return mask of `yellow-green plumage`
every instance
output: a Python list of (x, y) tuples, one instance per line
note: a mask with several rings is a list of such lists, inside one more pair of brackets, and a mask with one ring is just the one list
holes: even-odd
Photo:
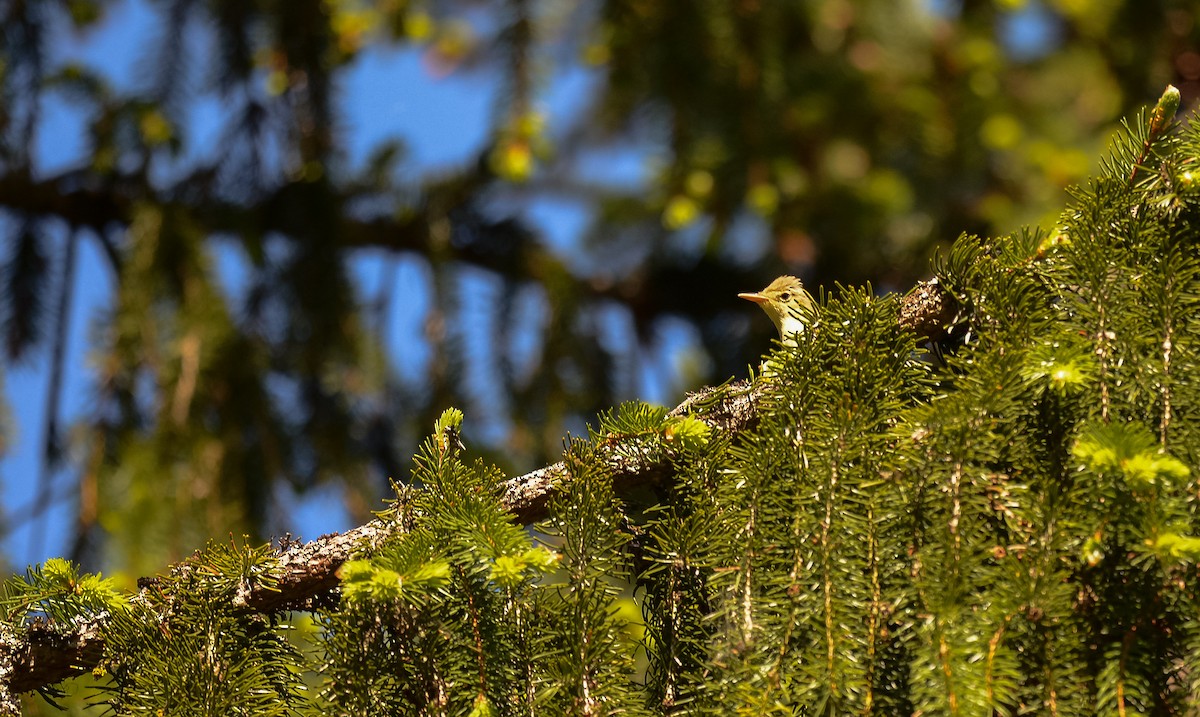
[(798, 278), (788, 275), (777, 277), (764, 289), (759, 292), (739, 293), (738, 297), (757, 303), (764, 310), (780, 332), (781, 339), (787, 339), (790, 335), (802, 333), (805, 329), (806, 316), (812, 310), (813, 304), (812, 299)]

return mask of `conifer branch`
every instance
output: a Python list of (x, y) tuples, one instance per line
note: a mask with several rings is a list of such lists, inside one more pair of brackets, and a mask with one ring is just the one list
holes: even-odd
[[(276, 549), (275, 583), (270, 587), (250, 585), (233, 599), (249, 613), (265, 614), (312, 609), (338, 601), (339, 569), (354, 553), (369, 552), (405, 530), (402, 524), (377, 519), (344, 533), (324, 535), (307, 543), (283, 538)], [(102, 614), (87, 622), (61, 626), (35, 622), (19, 637), (0, 643), (0, 664), (12, 664), (6, 685), (10, 693), (26, 692), (57, 683), (97, 667), (105, 649), (101, 634), (107, 616)], [(716, 430), (731, 434), (743, 433), (757, 423), (760, 401), (764, 393), (763, 384), (742, 380), (725, 385), (705, 388), (690, 395), (668, 413), (668, 417), (692, 415)], [(501, 505), (518, 521), (527, 525), (547, 516), (549, 503), (570, 476), (566, 465), (561, 462), (506, 480), (501, 487)], [(604, 469), (613, 476), (614, 491), (619, 495), (669, 479), (671, 468), (668, 462), (634, 446), (623, 445), (618, 437), (599, 452)], [(901, 301), (900, 328), (934, 341), (944, 336), (953, 312), (953, 301), (933, 280), (921, 283)], [(139, 579), (140, 590), (154, 589), (160, 582), (160, 578)], [(170, 573), (195, 569), (191, 563), (185, 562), (171, 567)]]

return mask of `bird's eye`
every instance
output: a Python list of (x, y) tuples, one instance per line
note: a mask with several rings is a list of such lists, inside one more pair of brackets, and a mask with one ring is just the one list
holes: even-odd
[(791, 294), (788, 292), (784, 292), (784, 293), (780, 295), (780, 300), (784, 302), (788, 302), (791, 298)]

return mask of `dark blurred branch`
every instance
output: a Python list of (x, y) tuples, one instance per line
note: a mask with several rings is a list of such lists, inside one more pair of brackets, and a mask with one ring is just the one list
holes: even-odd
[[(306, 543), (283, 542), (277, 550), (276, 584), (270, 589), (255, 586), (237, 600), (249, 611), (263, 613), (309, 609), (338, 600), (339, 567), (355, 553), (372, 550), (404, 530), (394, 523), (376, 520), (344, 533), (323, 536)], [(27, 692), (85, 672), (98, 664), (103, 652), (102, 616), (88, 623), (62, 627), (34, 624), (20, 637), (0, 646), (0, 665), (10, 661), (14, 668), (7, 687), (14, 693)], [(727, 385), (706, 388), (690, 395), (668, 415), (694, 415), (715, 430), (736, 436), (756, 425), (764, 384), (742, 380)], [(546, 518), (549, 502), (570, 477), (564, 463), (557, 463), (503, 482), (501, 503), (523, 525)], [(921, 283), (901, 301), (900, 328), (937, 341), (952, 315), (952, 302), (934, 281)], [(670, 478), (670, 464), (618, 443), (600, 451), (600, 458), (613, 477), (614, 489), (619, 495)], [(154, 584), (154, 579), (138, 581), (144, 588)]]
[[(112, 228), (128, 226), (139, 203), (164, 208), (205, 234), (231, 234), (241, 236), (279, 235), (299, 240), (334, 241), (343, 249), (375, 249), (440, 257), (494, 271), (517, 283), (527, 280), (544, 280), (547, 267), (554, 266), (566, 273), (560, 262), (514, 220), (484, 218), (470, 206), (470, 199), (490, 177), (483, 168), (423, 187), (423, 200), (401, 213), (359, 219), (340, 209), (372, 195), (368, 189), (343, 189), (323, 184), (297, 181), (283, 184), (261, 199), (245, 204), (219, 199), (211, 189), (216, 170), (203, 167), (164, 191), (155, 188), (136, 175), (108, 179), (102, 187), (84, 171), (68, 172), (50, 179), (35, 179), (20, 171), (0, 175), (0, 206), (20, 211), (32, 219), (58, 219), (75, 228), (86, 227), (95, 231), (114, 272), (120, 272), (121, 252), (108, 237)], [(677, 279), (670, 267), (660, 267), (652, 281), (642, 274), (621, 281), (581, 282), (578, 288), (583, 296), (614, 299), (631, 308), (640, 327), (664, 311), (702, 312), (711, 307), (691, 300), (686, 307), (673, 305), (670, 300), (678, 294), (669, 290)], [(758, 281), (721, 267), (715, 278), (730, 296)], [(337, 207), (328, 231), (313, 238), (312, 206)], [(597, 188), (563, 182), (555, 184), (555, 193), (594, 198)], [(449, 240), (430, 228), (454, 225)], [(532, 191), (537, 185), (513, 191)]]
[[(305, 236), (313, 230), (307, 209), (313, 205), (314, 194), (324, 190), (304, 181), (284, 184), (255, 204), (244, 204), (216, 199), (208, 189), (213, 171), (199, 170), (167, 191), (158, 191), (135, 178), (113, 179), (100, 188), (82, 172), (71, 172), (49, 179), (35, 179), (20, 171), (0, 175), (0, 205), (40, 218), (58, 218), (73, 227), (93, 228), (103, 240), (112, 224), (129, 225), (137, 202), (185, 211), (193, 225), (207, 233), (277, 232), (287, 236)], [(345, 248), (375, 248), (431, 254), (433, 247), (428, 225), (465, 201), (478, 178), (473, 176), (445, 183), (431, 190), (429, 201), (403, 218), (356, 219), (340, 212), (332, 238)], [(513, 252), (468, 243), (453, 248), (456, 259), (503, 272), (513, 269)], [(344, 204), (357, 197), (336, 195), (335, 204)], [(106, 245), (110, 261), (119, 266), (110, 243)]]
[(115, 222), (127, 222), (130, 214), (133, 193), (123, 191), (114, 186), (98, 189), (81, 186), (86, 174), (70, 172), (51, 179), (35, 180), (25, 172), (15, 171), (0, 176), (0, 205), (19, 211), (48, 218), (60, 218), (73, 227), (90, 227), (102, 234), (105, 228)]

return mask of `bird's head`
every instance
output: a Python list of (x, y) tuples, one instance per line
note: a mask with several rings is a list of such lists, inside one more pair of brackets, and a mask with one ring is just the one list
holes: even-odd
[(777, 277), (764, 289), (758, 292), (738, 293), (738, 297), (757, 303), (764, 310), (780, 332), (781, 337), (785, 338), (790, 334), (799, 333), (804, 330), (805, 313), (812, 308), (812, 299), (798, 278), (788, 275)]

